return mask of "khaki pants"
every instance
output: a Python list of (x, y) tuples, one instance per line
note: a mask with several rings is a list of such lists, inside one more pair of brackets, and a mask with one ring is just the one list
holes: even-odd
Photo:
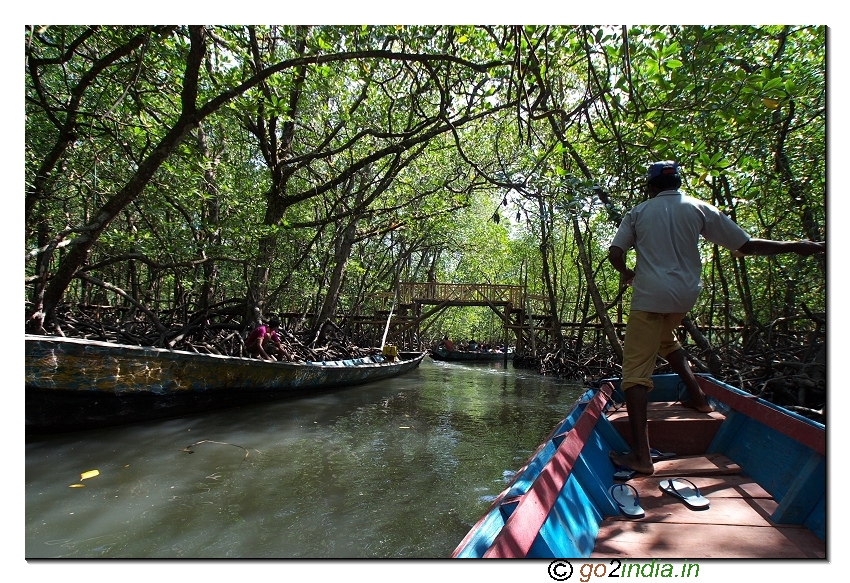
[(656, 363), (656, 355), (664, 357), (682, 347), (672, 332), (680, 325), (685, 313), (662, 314), (637, 310), (631, 310), (626, 327), (621, 389), (626, 389), (636, 385), (642, 385), (653, 389), (652, 377)]

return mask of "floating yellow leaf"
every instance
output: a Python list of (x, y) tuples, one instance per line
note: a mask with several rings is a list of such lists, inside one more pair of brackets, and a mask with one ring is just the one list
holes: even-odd
[(651, 130), (654, 130), (655, 128), (655, 124), (648, 120), (644, 122), (645, 126)]
[(768, 108), (773, 110), (778, 109), (780, 104), (778, 100), (767, 98), (763, 98), (762, 101), (764, 105)]
[(68, 487), (73, 488), (84, 488), (85, 486), (84, 484), (76, 483), (74, 484), (72, 484)]
[(81, 480), (84, 480), (90, 478), (95, 477), (99, 475), (99, 470), (94, 469), (96, 470), (92, 470), (81, 473)]

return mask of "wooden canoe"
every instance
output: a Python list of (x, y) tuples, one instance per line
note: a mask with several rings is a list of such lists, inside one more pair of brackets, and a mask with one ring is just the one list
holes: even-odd
[[(716, 411), (706, 414), (686, 408), (676, 401), (687, 392), (677, 375), (655, 376), (648, 409), (650, 445), (659, 452), (678, 454), (656, 462), (653, 476), (636, 476), (626, 482), (639, 492), (643, 518), (626, 518), (608, 491), (614, 483), (615, 468), (608, 456), (609, 451), (628, 451), (629, 427), (619, 381), (604, 382), (599, 389), (589, 389), (537, 450), (454, 551), (453, 557), (567, 558), (572, 557), (639, 558), (825, 558), (826, 488), (825, 426), (706, 376), (697, 378)], [(695, 511), (658, 487), (673, 478), (688, 478), (711, 503), (707, 510)]]
[(282, 398), (361, 384), (397, 376), (416, 368), (426, 353), (401, 353), (397, 362), (388, 362), (379, 356), (330, 362), (297, 363), (275, 362), (246, 358), (201, 354), (183, 351), (125, 345), (80, 339), (25, 335), (26, 428), (32, 432), (74, 430), (190, 414), (197, 412)]
[(502, 362), (506, 360), (512, 360), (514, 356), (513, 351), (506, 354), (502, 352), (489, 352), (471, 351), (467, 352), (461, 351), (449, 351), (442, 348), (430, 350), (429, 353), (432, 359), (440, 361), (461, 362), (470, 363), (493, 362)]

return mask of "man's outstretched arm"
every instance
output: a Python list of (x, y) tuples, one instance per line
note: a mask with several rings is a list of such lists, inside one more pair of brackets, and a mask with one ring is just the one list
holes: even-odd
[(788, 253), (794, 253), (804, 256), (825, 252), (825, 242), (816, 242), (808, 240), (796, 241), (780, 241), (760, 239), (750, 239), (734, 253), (736, 257), (751, 255), (774, 255)]

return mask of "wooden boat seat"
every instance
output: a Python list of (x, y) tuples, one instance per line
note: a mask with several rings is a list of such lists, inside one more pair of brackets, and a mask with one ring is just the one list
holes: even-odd
[[(721, 424), (725, 421), (725, 416), (717, 412), (701, 413), (686, 407), (677, 402), (650, 402), (647, 413), (650, 446), (662, 452), (673, 452), (680, 456), (699, 455), (706, 452)], [(625, 405), (609, 413), (608, 418), (630, 447), (634, 447)], [(687, 424), (687, 430), (683, 430), (683, 424)]]
[[(778, 505), (771, 495), (755, 482), (741, 474), (738, 465), (719, 453), (707, 456), (692, 456), (655, 462), (656, 473), (651, 476), (643, 476), (628, 481), (639, 493), (641, 506), (646, 514), (644, 518), (635, 520), (620, 516), (606, 518), (601, 525), (596, 546), (590, 557), (605, 558), (684, 558), (692, 560), (702, 558), (825, 558), (825, 543), (804, 526), (773, 523), (770, 518)], [(711, 502), (709, 510), (693, 511), (676, 498), (659, 490), (659, 481), (672, 477), (685, 477), (692, 481)]]

